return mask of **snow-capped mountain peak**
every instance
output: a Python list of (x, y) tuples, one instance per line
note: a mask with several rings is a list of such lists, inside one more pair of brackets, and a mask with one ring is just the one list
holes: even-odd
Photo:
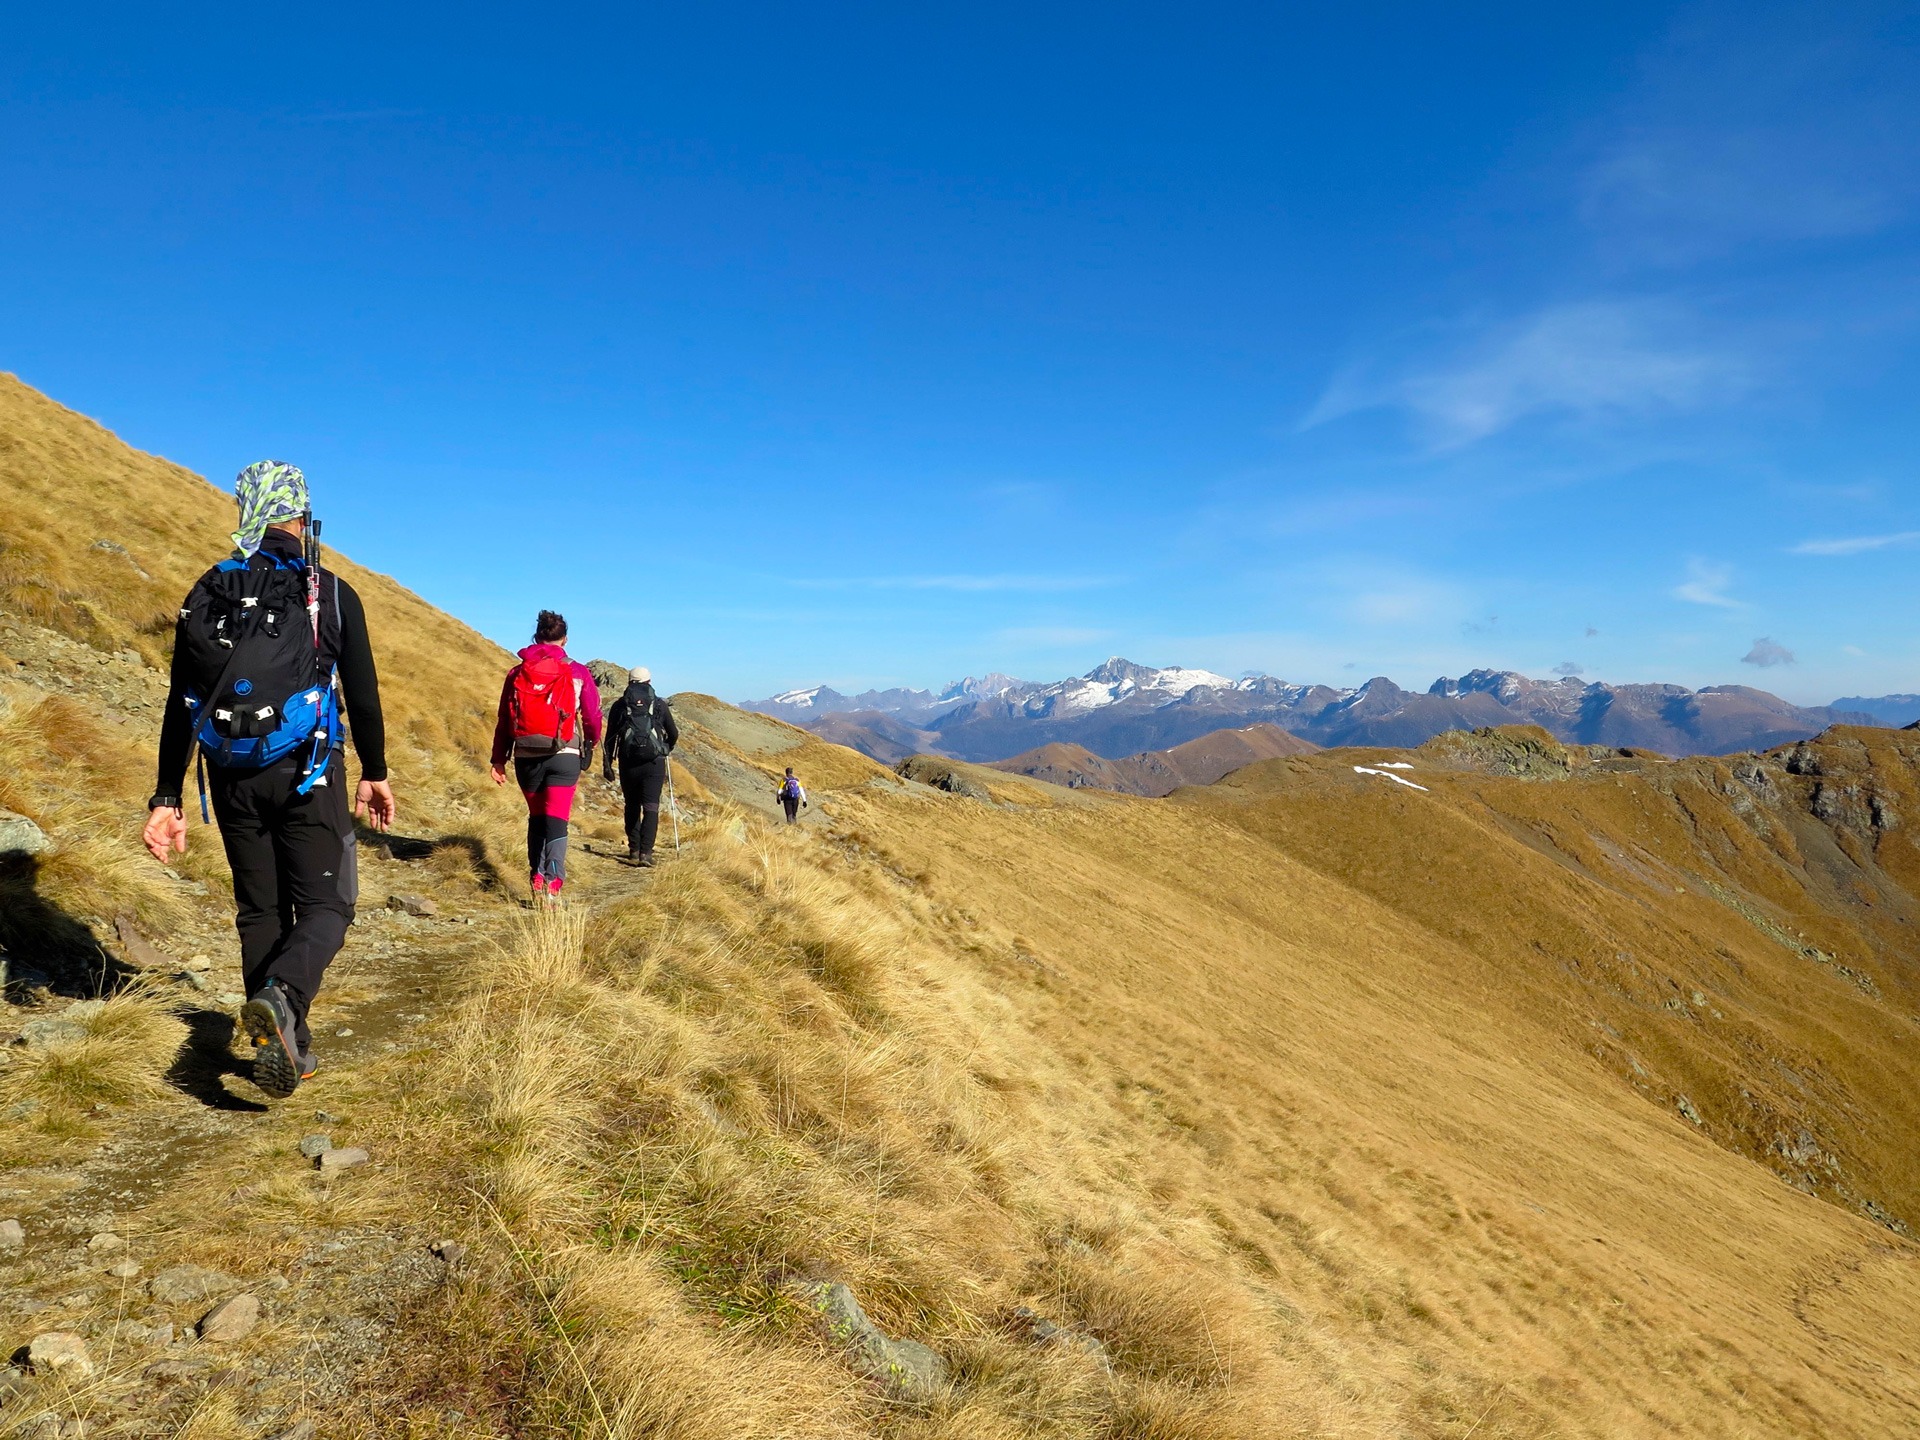
[(814, 708), (816, 702), (828, 687), (822, 686), (815, 686), (810, 688), (791, 690), (775, 696), (765, 703), (804, 709)]

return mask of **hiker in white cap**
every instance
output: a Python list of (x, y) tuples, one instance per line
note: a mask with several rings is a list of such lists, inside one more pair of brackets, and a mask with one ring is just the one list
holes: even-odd
[(610, 708), (603, 774), (612, 781), (616, 762), (625, 803), (625, 828), (628, 845), (627, 863), (649, 868), (654, 864), (654, 847), (659, 826), (661, 794), (668, 778), (668, 758), (679, 739), (678, 729), (666, 700), (655, 694), (649, 668), (640, 665), (629, 672), (629, 685)]

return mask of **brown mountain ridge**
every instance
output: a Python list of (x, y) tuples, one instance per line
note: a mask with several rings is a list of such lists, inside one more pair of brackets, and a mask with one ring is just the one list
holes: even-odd
[(1055, 742), (1002, 761), (991, 762), (989, 767), (1073, 788), (1093, 788), (1150, 797), (1165, 796), (1181, 786), (1210, 784), (1237, 769), (1262, 760), (1310, 753), (1320, 748), (1270, 722), (1237, 729), (1218, 730), (1172, 748), (1109, 759), (1069, 742)]

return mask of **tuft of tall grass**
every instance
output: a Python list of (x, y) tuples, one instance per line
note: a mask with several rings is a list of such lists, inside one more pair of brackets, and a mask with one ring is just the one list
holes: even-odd
[(18, 1110), (19, 1120), (43, 1128), (48, 1116), (54, 1120), (86, 1113), (96, 1104), (127, 1105), (159, 1095), (187, 1032), (165, 998), (150, 986), (137, 983), (83, 1007), (82, 1035), (12, 1052), (0, 1074), (0, 1115)]

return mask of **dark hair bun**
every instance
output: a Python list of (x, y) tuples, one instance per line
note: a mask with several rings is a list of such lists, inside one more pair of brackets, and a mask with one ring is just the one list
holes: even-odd
[(557, 612), (549, 610), (541, 610), (538, 615), (534, 635), (535, 642), (545, 644), (557, 642), (565, 639), (568, 633), (567, 625), (564, 616)]

